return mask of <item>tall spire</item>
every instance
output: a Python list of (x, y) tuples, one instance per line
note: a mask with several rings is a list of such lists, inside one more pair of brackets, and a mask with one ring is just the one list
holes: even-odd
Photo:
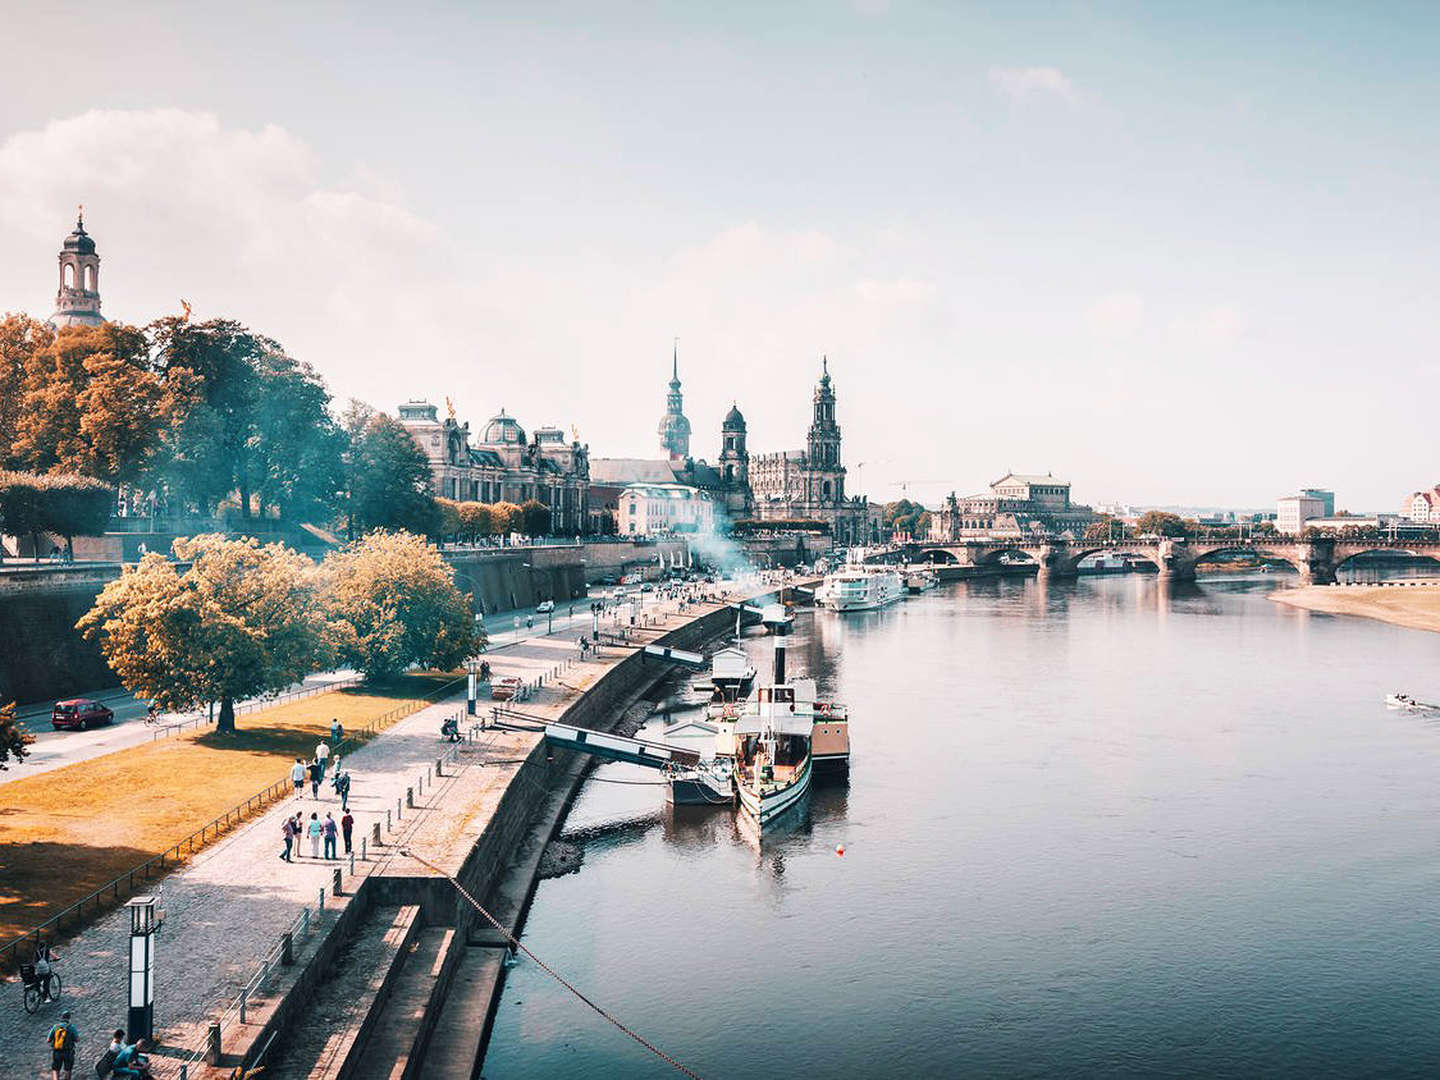
[(680, 382), (678, 378), (678, 337), (673, 339), (672, 354), (672, 377), (670, 385), (672, 389), (678, 389)]
[(661, 446), (671, 457), (684, 458), (689, 456), (690, 423), (683, 413), (683, 398), (678, 372), (678, 336), (672, 346), (672, 377), (669, 383), (666, 412), (659, 423), (658, 432)]

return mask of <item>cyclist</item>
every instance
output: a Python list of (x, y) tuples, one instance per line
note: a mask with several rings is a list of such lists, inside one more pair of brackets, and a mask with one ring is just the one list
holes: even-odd
[(158, 722), (159, 716), (158, 705), (152, 701), (147, 708), (145, 720), (146, 724), (154, 724)]
[(50, 993), (52, 963), (57, 962), (61, 959), (42, 938), (36, 945), (34, 965), (36, 976), (40, 983), (42, 1000), (48, 1002), (53, 1000)]

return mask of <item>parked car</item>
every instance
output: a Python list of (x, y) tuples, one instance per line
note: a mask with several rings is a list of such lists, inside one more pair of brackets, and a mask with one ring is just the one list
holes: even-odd
[(113, 724), (114, 716), (113, 710), (98, 702), (88, 699), (71, 699), (55, 703), (52, 712), (52, 727), (56, 730), (67, 728), (77, 730), (87, 730), (94, 726)]
[(555, 608), (555, 604), (553, 600), (546, 600), (537, 605), (536, 613), (544, 614), (553, 612)]

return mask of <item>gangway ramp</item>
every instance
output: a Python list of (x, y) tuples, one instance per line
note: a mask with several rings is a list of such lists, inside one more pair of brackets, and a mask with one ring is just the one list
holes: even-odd
[(656, 659), (675, 663), (698, 670), (705, 666), (705, 658), (702, 654), (660, 645), (646, 645), (642, 653), (646, 659)]
[(619, 736), (564, 724), (552, 723), (545, 726), (545, 739), (548, 744), (610, 760), (627, 762), (657, 769), (673, 767), (696, 767), (702, 758), (698, 752), (661, 743)]

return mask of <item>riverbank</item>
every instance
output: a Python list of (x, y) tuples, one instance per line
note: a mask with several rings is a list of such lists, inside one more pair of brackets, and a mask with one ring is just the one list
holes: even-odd
[(1316, 612), (1357, 616), (1386, 622), (1409, 628), (1440, 632), (1440, 584), (1409, 585), (1405, 582), (1391, 585), (1363, 586), (1306, 586), (1276, 591), (1268, 598), (1279, 603)]

